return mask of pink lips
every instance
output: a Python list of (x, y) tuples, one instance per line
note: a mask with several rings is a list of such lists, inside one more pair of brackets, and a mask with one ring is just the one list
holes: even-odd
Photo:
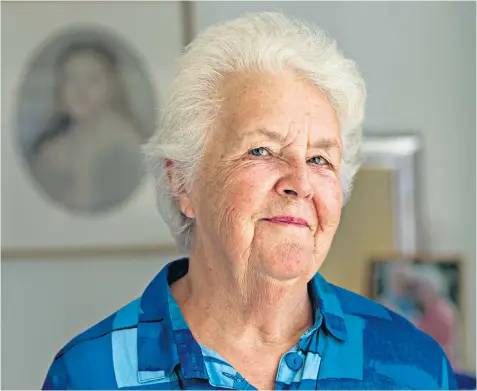
[(294, 217), (292, 216), (275, 216), (275, 217), (264, 219), (266, 220), (274, 223), (283, 224), (290, 224), (304, 226), (308, 227), (309, 226), (307, 221), (303, 219)]

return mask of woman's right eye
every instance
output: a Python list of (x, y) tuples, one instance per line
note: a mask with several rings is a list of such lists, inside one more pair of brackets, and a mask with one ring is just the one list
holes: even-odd
[(255, 148), (249, 151), (250, 154), (254, 156), (266, 156), (270, 155), (270, 153), (267, 149), (262, 147), (257, 147), (259, 148)]

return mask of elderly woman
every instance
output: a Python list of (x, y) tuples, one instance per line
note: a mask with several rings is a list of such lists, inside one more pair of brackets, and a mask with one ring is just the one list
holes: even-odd
[(198, 36), (184, 54), (178, 74), (173, 83), (159, 131), (144, 148), (156, 178), (159, 208), (178, 244), (189, 252), (189, 257), (168, 264), (150, 284), (141, 297), (71, 341), (57, 354), (42, 388), (101, 389), (134, 388), (143, 389), (447, 389), (455, 386), (453, 373), (440, 346), (401, 317), (370, 300), (330, 284), (317, 272), (325, 259), (340, 221), (341, 209), (349, 194), (358, 165), (365, 96), (365, 86), (354, 62), (343, 57), (332, 40), (319, 29), (275, 13), (257, 13), (211, 27)]

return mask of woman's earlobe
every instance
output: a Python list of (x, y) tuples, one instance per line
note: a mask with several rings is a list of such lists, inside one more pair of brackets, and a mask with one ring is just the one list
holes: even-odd
[(194, 219), (195, 219), (195, 212), (192, 207), (187, 207), (185, 210), (184, 214), (189, 218)]
[(188, 201), (185, 196), (181, 196), (177, 198), (178, 205), (180, 210), (181, 210), (182, 214), (189, 218), (194, 219), (195, 217), (195, 213), (194, 209), (190, 205)]
[(187, 193), (183, 193), (177, 196), (176, 197), (176, 201), (178, 206), (180, 210), (186, 217), (191, 218), (195, 218), (195, 211), (192, 205), (191, 204), (191, 200), (188, 194)]
[(192, 205), (191, 204), (191, 200), (189, 196), (190, 195), (186, 193), (179, 195), (179, 206), (185, 216), (192, 219), (195, 218), (195, 211)]

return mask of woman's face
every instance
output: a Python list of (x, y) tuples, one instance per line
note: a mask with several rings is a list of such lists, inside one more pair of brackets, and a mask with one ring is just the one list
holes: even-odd
[(253, 271), (280, 281), (296, 278), (310, 279), (320, 267), (327, 254), (339, 223), (342, 203), (342, 195), (339, 177), (342, 145), (337, 116), (323, 93), (291, 72), (274, 75), (244, 74), (229, 77), (222, 90), (223, 108), (218, 124), (208, 141), (195, 184), (189, 195), (182, 199), (196, 219), (193, 246), (199, 245), (211, 249), (215, 255), (226, 255), (234, 263), (228, 266), (245, 273)]
[(93, 117), (108, 107), (112, 92), (112, 81), (111, 75), (104, 63), (99, 56), (90, 51), (84, 50), (73, 54), (65, 61), (64, 68), (62, 97), (68, 111), (75, 119), (82, 120), (88, 119)]

